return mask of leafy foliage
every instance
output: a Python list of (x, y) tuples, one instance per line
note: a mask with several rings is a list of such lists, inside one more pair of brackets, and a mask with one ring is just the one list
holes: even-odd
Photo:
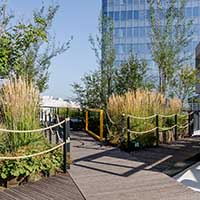
[(174, 79), (171, 84), (172, 92), (171, 91), (172, 96), (175, 95), (181, 100), (183, 104), (186, 100), (188, 96), (192, 96), (192, 95), (195, 91), (195, 87), (197, 83), (199, 83), (198, 73), (197, 69), (193, 69), (192, 67), (186, 66), (182, 68), (177, 72), (177, 75)]
[[(39, 89), (42, 91), (47, 88), (47, 83), (49, 75), (48, 70), (50, 66), (52, 58), (64, 52), (69, 48), (70, 40), (65, 43), (61, 45), (56, 45), (54, 38), (50, 35), (49, 31), (56, 14), (59, 8), (59, 5), (53, 6), (49, 6), (46, 11), (44, 4), (40, 9), (33, 12), (33, 22), (27, 24), (20, 21), (20, 22), (13, 26), (9, 27), (9, 29), (4, 29), (4, 32), (0, 36), (0, 74), (3, 78), (11, 76), (27, 76), (29, 80), (36, 82)], [(2, 22), (8, 26), (10, 22), (3, 22), (7, 19), (2, 18)]]
[[(12, 177), (18, 177), (22, 176), (26, 177), (36, 173), (41, 173), (41, 172), (45, 175), (49, 175), (50, 171), (53, 170), (58, 170), (61, 168), (62, 160), (62, 152), (59, 150), (55, 150), (55, 151), (42, 155), (35, 157), (25, 159), (17, 160), (5, 160), (0, 162), (0, 178), (3, 179), (9, 179)], [(10, 155), (11, 154), (3, 154), (3, 156), (11, 156), (28, 155), (39, 152), (43, 151), (46, 148), (50, 148), (50, 147), (44, 140), (42, 145), (42, 143), (38, 144), (39, 143), (29, 145), (19, 149), (14, 153)]]
[(158, 67), (159, 75), (159, 91), (165, 94), (166, 93), (171, 81), (178, 75), (177, 73), (185, 63), (190, 60), (191, 56), (187, 52), (187, 47), (192, 38), (193, 33), (191, 29), (192, 22), (185, 19), (185, 6), (187, 2), (186, 0), (180, 0), (179, 7), (176, 0), (172, 0), (165, 2), (162, 1), (148, 0), (149, 5), (150, 9), (150, 18), (151, 32), (150, 36), (151, 42), (151, 51), (152, 57)]
[(147, 65), (145, 61), (146, 60), (141, 60), (141, 61), (136, 57), (133, 55), (131, 55), (128, 61), (120, 66), (120, 67), (116, 69), (114, 80), (114, 87), (115, 93), (120, 94), (124, 94), (129, 91), (135, 91), (140, 88), (150, 88), (154, 86), (149, 82), (148, 84), (147, 79)]

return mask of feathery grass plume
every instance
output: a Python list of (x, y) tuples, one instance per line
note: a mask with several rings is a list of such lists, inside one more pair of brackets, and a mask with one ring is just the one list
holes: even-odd
[[(120, 95), (114, 95), (109, 98), (108, 107), (108, 111), (110, 116), (113, 120), (114, 121), (119, 122), (123, 113), (127, 115), (131, 115), (140, 117), (144, 117), (151, 116), (157, 113), (159, 114), (168, 115), (181, 112), (182, 105), (180, 100), (175, 98), (173, 99), (167, 99), (161, 94), (157, 92), (152, 92), (144, 90), (138, 90), (135, 92), (128, 92), (123, 95), (119, 96)], [(146, 120), (134, 119), (130, 119), (131, 130), (138, 131), (144, 131), (149, 130), (155, 127), (156, 121), (155, 123), (155, 118)], [(173, 125), (174, 125), (174, 119), (173, 117), (171, 118), (159, 118), (159, 126), (165, 127), (169, 127)], [(115, 133), (116, 137), (120, 133)]]
[[(5, 128), (13, 130), (31, 130), (39, 128), (39, 105), (40, 101), (38, 88), (33, 83), (28, 81), (25, 77), (20, 77), (18, 78), (12, 78), (6, 82), (3, 86), (1, 90), (0, 97), (0, 103), (2, 110), (3, 123)], [(18, 147), (23, 146), (28, 144), (32, 141), (36, 139), (36, 134), (30, 133), (4, 133), (4, 141), (6, 145), (7, 150), (11, 151), (15, 151)]]

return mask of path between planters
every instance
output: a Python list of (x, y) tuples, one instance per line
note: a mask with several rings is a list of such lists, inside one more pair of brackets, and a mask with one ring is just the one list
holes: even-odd
[(170, 145), (161, 145), (160, 147), (134, 152), (132, 152), (132, 155), (121, 151), (117, 148), (100, 146), (100, 144), (82, 132), (72, 132), (71, 152), (73, 163), (69, 172), (74, 181), (84, 196), (88, 200), (109, 200), (113, 199), (120, 200), (186, 200), (200, 200), (200, 193), (195, 192), (168, 176), (168, 174), (172, 176), (189, 165), (194, 163), (199, 156), (200, 150), (200, 138), (186, 139), (173, 143)]

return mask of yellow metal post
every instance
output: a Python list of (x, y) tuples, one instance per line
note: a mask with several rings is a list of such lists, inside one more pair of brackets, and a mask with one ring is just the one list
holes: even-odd
[(85, 115), (86, 119), (85, 130), (88, 131), (88, 117), (89, 119), (88, 114), (88, 110), (86, 110), (86, 117)]
[(103, 141), (103, 126), (104, 114), (103, 110), (100, 110), (100, 141)]

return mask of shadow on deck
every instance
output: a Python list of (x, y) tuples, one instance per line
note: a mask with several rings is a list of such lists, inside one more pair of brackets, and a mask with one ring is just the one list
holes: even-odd
[[(98, 143), (92, 139), (89, 139), (84, 135), (80, 133), (76, 133), (74, 138), (71, 140), (78, 140), (82, 144), (73, 146), (77, 148), (81, 148), (101, 150), (100, 152), (73, 160), (73, 164), (76, 166), (83, 167), (93, 170), (101, 171), (101, 172), (119, 176), (126, 177), (131, 175), (141, 170), (150, 170), (158, 172), (162, 172), (172, 177), (179, 173), (200, 160), (200, 137), (187, 138), (180, 140), (174, 142), (170, 144), (162, 144), (158, 147), (141, 150), (134, 151), (129, 154), (122, 151), (116, 148), (111, 148), (106, 150), (106, 147), (101, 147), (99, 143)], [(100, 167), (95, 168), (95, 163), (97, 166), (104, 165), (111, 166), (129, 169), (124, 173), (116, 173), (112, 171), (108, 171), (98, 168)], [(132, 161), (132, 165), (135, 162), (140, 164), (139, 166), (135, 167), (122, 162), (114, 163), (110, 162), (111, 158), (115, 158), (119, 161), (125, 160)], [(107, 162), (102, 160), (103, 157), (108, 157)], [(84, 161), (84, 163), (88, 163), (87, 165), (83, 165), (81, 161)], [(89, 141), (91, 145), (86, 145)], [(88, 164), (91, 163), (91, 165)]]

